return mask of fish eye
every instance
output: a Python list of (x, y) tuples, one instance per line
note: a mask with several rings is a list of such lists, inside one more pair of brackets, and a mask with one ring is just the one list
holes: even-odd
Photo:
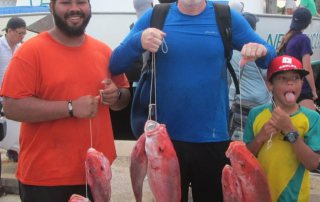
[(102, 166), (100, 166), (100, 170), (103, 171), (104, 169), (104, 167)]

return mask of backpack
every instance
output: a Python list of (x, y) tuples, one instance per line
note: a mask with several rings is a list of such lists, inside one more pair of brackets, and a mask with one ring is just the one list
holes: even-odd
[[(144, 130), (144, 125), (148, 117), (150, 97), (151, 75), (151, 53), (148, 60), (144, 62), (139, 81), (134, 93), (132, 106), (131, 111), (131, 128), (134, 136), (138, 138), (142, 134)], [(222, 38), (225, 49), (226, 66), (234, 82), (236, 89), (236, 93), (239, 94), (239, 83), (230, 62), (232, 55), (233, 48), (232, 47), (232, 40), (231, 17), (229, 5), (214, 3), (214, 7), (216, 15), (218, 27)], [(153, 27), (162, 30), (166, 17), (170, 7), (171, 3), (163, 3), (161, 4), (156, 4), (153, 9), (150, 27)], [(155, 120), (153, 119), (153, 114), (151, 114), (151, 119)], [(154, 100), (154, 95), (152, 95), (152, 99)]]

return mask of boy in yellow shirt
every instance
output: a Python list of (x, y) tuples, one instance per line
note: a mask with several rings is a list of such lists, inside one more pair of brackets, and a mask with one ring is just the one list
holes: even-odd
[(303, 77), (307, 75), (308, 71), (304, 70), (300, 61), (290, 56), (283, 55), (277, 57), (273, 60), (267, 73), (267, 83), (268, 89), (272, 92), (274, 103), (262, 105), (255, 108), (250, 111), (246, 124), (244, 139), (249, 149), (258, 159), (266, 173), (270, 187), (273, 201), (309, 201), (310, 178), (309, 170), (314, 170), (319, 167), (320, 157), (319, 153), (320, 149), (320, 116), (317, 112), (298, 105), (296, 101), (300, 94), (303, 80)]

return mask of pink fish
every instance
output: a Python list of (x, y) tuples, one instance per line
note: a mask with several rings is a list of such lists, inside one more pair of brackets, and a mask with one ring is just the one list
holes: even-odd
[(147, 173), (150, 188), (157, 202), (180, 202), (181, 196), (181, 188), (179, 163), (173, 146), (166, 129), (165, 125), (156, 122), (151, 120), (148, 120), (145, 125), (144, 134), (141, 135), (136, 144), (131, 155), (131, 162), (130, 169), (132, 185), (137, 202), (142, 202), (142, 187), (145, 176)]
[(235, 175), (235, 173), (230, 165), (227, 165), (223, 168), (222, 173), (222, 186), (224, 197), (224, 202), (244, 202), (243, 195), (240, 183), (238, 179)]
[(110, 201), (111, 193), (111, 181), (112, 175), (109, 161), (104, 155), (102, 152), (99, 152), (93, 148), (89, 148), (87, 152), (87, 154), (85, 162), (86, 173), (89, 185), (95, 202), (106, 202)]
[(131, 181), (133, 189), (134, 194), (136, 199), (136, 202), (141, 202), (142, 200), (142, 196), (143, 182), (147, 172), (147, 160), (148, 162), (147, 156), (145, 152), (145, 143), (146, 137), (145, 135), (141, 135), (139, 139), (138, 139), (134, 148), (131, 154), (130, 173)]
[[(226, 155), (230, 160), (232, 168), (233, 169), (225, 168), (230, 166), (227, 164), (222, 173), (222, 181), (224, 196), (224, 201), (227, 202), (239, 201), (240, 202), (272, 202), (271, 194), (267, 179), (265, 174), (260, 164), (253, 154), (248, 150), (244, 142), (239, 141), (235, 141), (230, 143), (228, 150), (226, 151)], [(238, 195), (238, 200), (234, 200), (234, 195)], [(239, 184), (241, 190), (239, 192)], [(231, 187), (233, 188), (226, 188)]]
[(73, 194), (70, 198), (68, 202), (91, 202), (89, 199), (77, 194)]

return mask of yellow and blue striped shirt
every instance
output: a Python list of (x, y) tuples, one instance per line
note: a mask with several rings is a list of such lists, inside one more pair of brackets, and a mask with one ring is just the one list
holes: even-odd
[[(266, 143), (262, 146), (257, 156), (258, 159), (266, 173), (270, 187), (273, 201), (281, 201), (285, 202), (292, 201), (309, 201), (310, 179), (310, 174), (298, 160), (292, 148), (291, 144), (287, 141), (283, 140), (284, 135), (280, 134), (274, 134), (272, 138), (272, 145), (268, 149)], [(290, 116), (293, 124), (300, 136), (309, 147), (314, 151), (320, 151), (320, 115), (314, 111), (301, 106), (298, 111), (291, 115)], [(244, 143), (250, 143), (262, 128), (265, 123), (269, 121), (272, 115), (272, 104), (266, 104), (253, 108), (250, 112), (246, 124), (244, 138)]]

